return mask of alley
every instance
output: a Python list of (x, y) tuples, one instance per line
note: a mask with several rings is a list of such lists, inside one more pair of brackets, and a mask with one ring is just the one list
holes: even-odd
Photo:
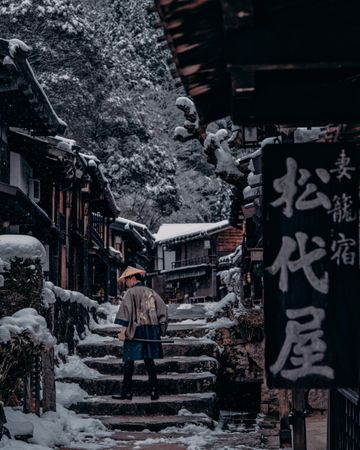
[(1, 0), (0, 20), (0, 450), (360, 450), (360, 301), (360, 120), (360, 1), (348, 0)]
[(170, 322), (167, 335), (174, 340), (174, 344), (164, 344), (164, 360), (157, 360), (161, 395), (160, 400), (151, 402), (147, 394), (147, 378), (143, 362), (136, 364), (134, 380), (134, 396), (132, 401), (112, 400), (111, 395), (120, 392), (123, 364), (121, 360), (122, 347), (117, 338), (118, 326), (106, 326), (95, 330), (99, 338), (90, 343), (80, 343), (77, 347), (77, 351), (87, 366), (100, 372), (101, 377), (93, 379), (70, 377), (57, 380), (79, 384), (90, 396), (84, 400), (75, 404), (70, 407), (80, 414), (88, 414), (101, 420), (113, 433), (109, 439), (97, 442), (98, 448), (121, 449), (195, 449), (207, 450), (214, 449), (248, 450), (261, 448), (271, 450), (278, 448), (278, 432), (276, 419), (257, 414), (221, 411), (218, 418), (216, 391), (216, 376), (219, 369), (218, 355), (220, 350), (214, 342), (206, 336), (209, 330), (206, 323), (204, 305), (200, 304), (182, 308), (177, 305), (170, 305)]

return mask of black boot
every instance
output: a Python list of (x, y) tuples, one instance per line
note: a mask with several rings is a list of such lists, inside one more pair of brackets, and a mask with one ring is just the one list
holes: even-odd
[(116, 400), (132, 400), (132, 394), (131, 392), (121, 391), (121, 393), (120, 394), (116, 394), (112, 395), (112, 398)]
[(149, 378), (149, 382), (151, 390), (151, 392), (150, 396), (151, 400), (157, 400), (160, 398), (159, 394), (159, 390), (157, 376), (156, 367), (154, 362), (153, 359), (147, 359), (144, 361), (145, 363)]
[(124, 364), (124, 374), (122, 386), (120, 394), (113, 395), (112, 397), (113, 399), (128, 400), (132, 400), (132, 379), (134, 368), (134, 361), (126, 361)]

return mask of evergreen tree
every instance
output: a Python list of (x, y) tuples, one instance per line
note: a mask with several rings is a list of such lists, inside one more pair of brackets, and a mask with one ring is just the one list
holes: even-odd
[(173, 131), (183, 115), (175, 106), (176, 98), (184, 93), (175, 87), (166, 64), (169, 53), (158, 41), (159, 32), (154, 29), (155, 15), (148, 12), (151, 0), (32, 0), (2, 0), (0, 10), (1, 37), (21, 39), (33, 48), (30, 61), (40, 82), (44, 87), (58, 115), (68, 123), (67, 136), (76, 139), (83, 148), (99, 156), (123, 216), (145, 223), (155, 231), (162, 221), (210, 221), (224, 219), (229, 202), (228, 189), (213, 175), (213, 169), (207, 163), (200, 145), (192, 141), (185, 145), (173, 141)]

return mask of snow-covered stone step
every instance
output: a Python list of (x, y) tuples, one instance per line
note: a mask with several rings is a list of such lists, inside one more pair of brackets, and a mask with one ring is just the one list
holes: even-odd
[[(205, 324), (194, 324), (188, 323), (184, 324), (174, 323), (170, 323), (167, 332), (167, 336), (172, 337), (178, 337), (182, 338), (191, 337), (204, 337), (208, 330)], [(119, 326), (110, 326), (108, 327), (103, 327), (94, 329), (93, 332), (101, 336), (108, 336), (117, 337), (119, 330)]]
[(112, 430), (140, 431), (144, 430), (148, 430), (152, 432), (155, 432), (171, 426), (178, 427), (182, 427), (189, 424), (200, 425), (206, 426), (209, 428), (213, 429), (215, 425), (214, 421), (209, 417), (204, 414), (194, 414), (190, 415), (179, 415), (143, 416), (94, 416), (103, 422), (106, 427)]
[[(167, 395), (179, 394), (183, 393), (208, 392), (215, 389), (216, 377), (209, 372), (203, 372), (199, 373), (191, 373), (158, 375), (159, 387), (160, 393)], [(122, 381), (120, 376), (112, 375), (107, 375), (94, 379), (90, 379), (75, 377), (59, 379), (57, 381), (76, 383), (90, 395), (111, 395), (120, 393), (121, 389)], [(147, 395), (149, 392), (148, 376), (144, 375), (135, 375), (133, 378), (133, 389), (134, 395)]]
[[(219, 366), (218, 361), (214, 358), (202, 355), (204, 356), (181, 356), (169, 357), (155, 361), (156, 363), (158, 373), (174, 373), (209, 372), (217, 374)], [(114, 375), (123, 373), (123, 364), (122, 359), (114, 357), (106, 358), (87, 358), (82, 361), (89, 367), (98, 370), (100, 373)], [(143, 361), (137, 361), (135, 364), (134, 374), (146, 374), (145, 366)]]
[[(163, 344), (164, 356), (168, 357), (171, 356), (198, 356), (205, 355), (213, 357), (216, 357), (218, 348), (214, 341), (204, 338), (195, 338), (181, 339), (175, 338), (175, 342), (171, 344)], [(107, 355), (122, 356), (123, 346), (116, 338), (112, 340), (106, 340), (103, 342), (82, 342), (77, 345), (77, 354), (83, 357), (91, 356), (92, 357), (103, 357)]]
[(170, 395), (161, 396), (159, 400), (155, 401), (151, 401), (149, 396), (133, 397), (132, 401), (126, 400), (116, 400), (109, 396), (96, 396), (90, 397), (71, 406), (72, 409), (79, 413), (92, 415), (133, 416), (162, 415), (176, 415), (183, 407), (193, 413), (204, 413), (210, 417), (216, 419), (218, 413), (216, 397), (216, 393), (194, 393), (192, 394)]

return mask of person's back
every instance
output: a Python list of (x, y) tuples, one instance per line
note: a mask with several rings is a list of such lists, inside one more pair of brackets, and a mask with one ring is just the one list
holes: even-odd
[(132, 399), (132, 378), (135, 360), (144, 360), (149, 375), (149, 379), (151, 390), (151, 399), (155, 400), (159, 398), (158, 385), (154, 360), (163, 357), (160, 335), (165, 334), (167, 325), (167, 307), (159, 295), (153, 290), (143, 285), (140, 275), (137, 273), (135, 268), (128, 268), (125, 272), (126, 275), (125, 279), (128, 289), (121, 304), (114, 323), (122, 325), (119, 334), (119, 339), (124, 342), (123, 356), (124, 366), (124, 378), (121, 395), (113, 397), (124, 399)]

